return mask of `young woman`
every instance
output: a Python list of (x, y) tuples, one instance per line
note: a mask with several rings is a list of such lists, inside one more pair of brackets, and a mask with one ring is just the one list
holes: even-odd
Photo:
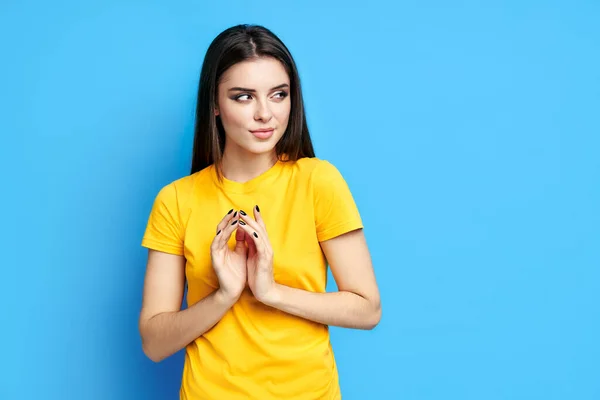
[[(225, 400), (246, 399), (341, 399), (336, 365), (329, 338), (328, 325), (369, 330), (378, 324), (381, 314), (380, 297), (363, 231), (361, 218), (345, 180), (332, 164), (315, 157), (305, 116), (297, 66), (285, 45), (270, 31), (260, 26), (241, 25), (228, 29), (215, 38), (207, 52), (200, 76), (191, 174), (164, 186), (156, 197), (142, 242), (149, 250), (139, 327), (145, 354), (156, 362), (186, 348), (180, 398)], [(329, 264), (339, 291), (326, 293), (326, 271)], [(180, 310), (187, 281), (187, 308)]]

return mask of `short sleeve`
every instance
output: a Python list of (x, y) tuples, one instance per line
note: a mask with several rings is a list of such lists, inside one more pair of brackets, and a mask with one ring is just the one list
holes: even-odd
[(312, 179), (314, 203), (316, 232), (319, 242), (331, 239), (342, 234), (364, 227), (357, 206), (347, 183), (337, 168), (329, 162), (323, 160), (313, 171)]
[(142, 246), (151, 249), (177, 255), (183, 255), (183, 238), (181, 220), (176, 188), (172, 182), (160, 190), (154, 201), (150, 214), (142, 241)]

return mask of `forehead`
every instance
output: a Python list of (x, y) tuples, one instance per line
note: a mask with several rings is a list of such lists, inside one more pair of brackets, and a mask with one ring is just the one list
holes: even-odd
[(289, 77), (282, 63), (273, 58), (259, 58), (238, 63), (229, 68), (222, 76), (221, 83), (231, 87), (235, 86), (239, 86), (256, 89), (269, 89), (283, 83), (289, 83)]

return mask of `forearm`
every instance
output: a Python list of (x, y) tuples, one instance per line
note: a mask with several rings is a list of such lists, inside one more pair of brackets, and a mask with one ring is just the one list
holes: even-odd
[(234, 304), (235, 300), (229, 299), (217, 290), (193, 305), (181, 311), (160, 313), (140, 323), (143, 350), (150, 359), (157, 362), (179, 351), (213, 327)]
[(265, 299), (263, 303), (280, 310), (312, 321), (327, 325), (359, 329), (372, 329), (379, 323), (381, 312), (379, 301), (373, 301), (352, 292), (342, 291), (323, 293), (316, 293), (279, 284), (275, 284), (274, 292)]

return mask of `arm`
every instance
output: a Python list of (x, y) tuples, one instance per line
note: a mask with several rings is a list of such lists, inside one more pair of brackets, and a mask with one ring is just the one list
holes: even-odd
[(219, 289), (187, 309), (181, 310), (185, 281), (185, 257), (149, 250), (143, 295), (142, 308), (139, 320), (139, 328), (142, 340), (143, 351), (152, 360), (157, 362), (177, 352), (199, 337), (215, 325), (235, 302), (235, 299), (229, 299)]
[(338, 288), (338, 292), (324, 293), (315, 293), (274, 283), (273, 290), (262, 299), (264, 303), (278, 309), (322, 324), (359, 329), (372, 329), (379, 323), (381, 316), (381, 308), (379, 291), (375, 278), (370, 255), (365, 238), (363, 230), (359, 229), (320, 243), (328, 261)]
[(327, 325), (361, 329), (372, 329), (379, 323), (381, 315), (380, 297), (363, 229), (357, 229), (321, 242), (321, 247), (327, 259), (337, 284), (339, 291), (331, 293), (316, 293), (275, 283), (273, 273), (273, 252), (266, 230), (265, 223), (256, 207), (254, 211), (255, 220), (244, 214), (241, 217), (240, 227), (246, 232), (246, 239), (249, 249), (247, 265), (248, 269), (248, 282), (255, 297), (263, 303), (285, 312)]

